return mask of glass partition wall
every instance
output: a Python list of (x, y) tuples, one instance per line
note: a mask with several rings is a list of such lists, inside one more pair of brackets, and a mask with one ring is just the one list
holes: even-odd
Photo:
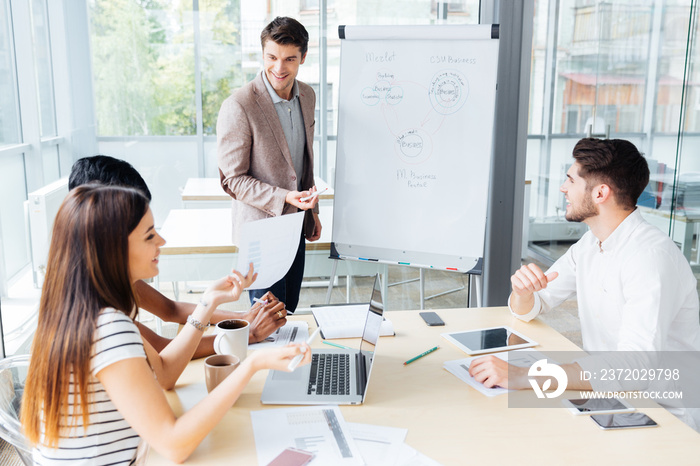
[(532, 62), (533, 63), (526, 176), (530, 183), (529, 221), (526, 226), (528, 254), (546, 263), (552, 263), (587, 230), (585, 225), (570, 223), (564, 219), (565, 201), (559, 190), (566, 171), (572, 162), (571, 151), (578, 139), (589, 136), (629, 139), (646, 155), (651, 173), (651, 181), (637, 204), (647, 220), (670, 234), (692, 264), (698, 265), (696, 209), (700, 211), (700, 158), (697, 150), (700, 127), (697, 58), (697, 2), (693, 0), (536, 0)]

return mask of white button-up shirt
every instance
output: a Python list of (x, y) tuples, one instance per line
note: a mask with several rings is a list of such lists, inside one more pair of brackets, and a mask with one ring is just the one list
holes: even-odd
[(686, 259), (672, 240), (668, 236), (644, 220), (638, 210), (634, 210), (602, 244), (589, 230), (546, 273), (558, 272), (559, 276), (548, 284), (547, 288), (536, 293), (533, 309), (526, 315), (513, 315), (526, 322), (573, 297), (577, 297), (584, 351), (661, 351), (700, 351), (700, 324), (697, 282)]
[[(687, 261), (670, 237), (644, 220), (639, 211), (635, 209), (602, 244), (589, 230), (546, 273), (560, 273), (545, 289), (535, 293), (535, 302), (532, 310), (526, 315), (512, 314), (518, 319), (528, 321), (573, 297), (577, 298), (584, 350), (597, 352), (626, 351), (700, 351), (700, 315), (696, 280)], [(700, 410), (696, 407), (684, 408), (682, 402), (655, 400), (696, 430), (700, 425)], [(582, 369), (593, 373), (607, 367), (615, 367), (616, 354), (589, 356), (577, 361)], [(593, 390), (633, 390), (641, 388), (622, 383), (606, 383), (591, 380)], [(649, 357), (649, 353), (640, 354), (640, 358)], [(618, 353), (623, 359), (629, 355)], [(691, 384), (686, 388), (697, 388)]]

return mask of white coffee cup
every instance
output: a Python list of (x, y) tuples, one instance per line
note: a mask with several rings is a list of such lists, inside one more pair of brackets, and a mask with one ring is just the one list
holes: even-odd
[(213, 344), (216, 354), (227, 354), (237, 356), (241, 362), (245, 359), (247, 355), (249, 335), (249, 330), (250, 326), (248, 321), (237, 319), (221, 320), (216, 326), (216, 336)]

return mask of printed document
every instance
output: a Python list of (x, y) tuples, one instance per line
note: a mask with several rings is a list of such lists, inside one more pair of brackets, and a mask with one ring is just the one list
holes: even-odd
[(291, 267), (299, 247), (304, 212), (297, 213), (268, 218), (243, 224), (241, 231), (237, 265), (236, 270), (245, 275), (248, 270), (248, 264), (252, 262), (258, 277), (250, 289), (258, 289), (269, 288), (283, 277)]
[[(472, 361), (483, 356), (481, 355), (457, 360), (447, 361), (443, 364), (443, 368), (483, 394), (490, 397), (507, 393), (510, 390), (499, 387), (487, 388), (481, 383), (476, 381), (469, 373), (469, 367)], [(495, 353), (491, 354), (515, 366), (524, 367), (529, 367), (540, 359), (547, 358), (543, 353), (529, 349), (518, 350)]]
[(364, 465), (362, 457), (338, 406), (319, 406), (317, 407), (307, 407), (272, 409), (251, 412), (258, 462), (262, 466), (266, 465), (285, 448), (291, 447), (315, 453), (314, 459), (308, 465)]
[(366, 466), (388, 466), (397, 465), (399, 454), (403, 447), (408, 430), (399, 428), (372, 425), (355, 423), (348, 423), (352, 437), (359, 449)]
[(285, 325), (279, 328), (263, 341), (257, 343), (249, 344), (249, 348), (254, 350), (274, 346), (284, 346), (291, 343), (303, 343), (309, 338), (308, 323), (301, 321), (288, 321)]

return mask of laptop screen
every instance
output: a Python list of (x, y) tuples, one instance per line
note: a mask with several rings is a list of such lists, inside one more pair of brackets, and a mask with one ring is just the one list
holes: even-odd
[(379, 273), (375, 277), (374, 286), (369, 304), (369, 310), (367, 316), (364, 330), (357, 357), (358, 370), (357, 371), (357, 391), (364, 399), (373, 363), (375, 348), (380, 334), (380, 330), (383, 318), (384, 307), (381, 292)]
[(361, 343), (360, 348), (361, 352), (368, 352), (373, 353), (380, 333), (380, 329), (383, 319), (384, 307), (381, 292), (380, 277), (378, 273), (375, 277), (374, 286), (369, 304), (369, 310), (366, 321)]

